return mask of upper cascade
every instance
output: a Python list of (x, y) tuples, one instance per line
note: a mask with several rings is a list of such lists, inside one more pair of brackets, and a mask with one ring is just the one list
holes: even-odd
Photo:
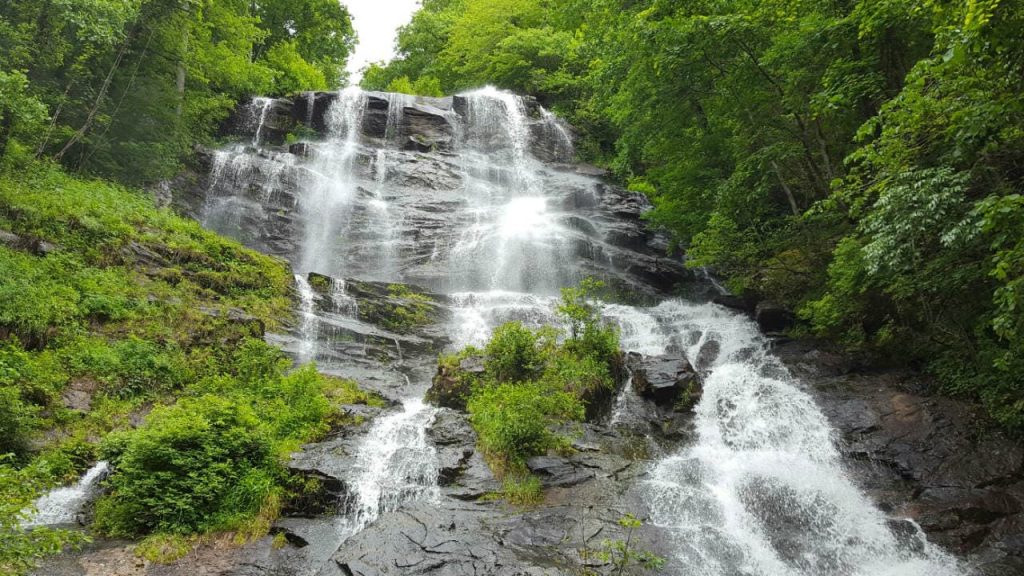
[(336, 92), (309, 92), (290, 99), (256, 98), (240, 107), (224, 130), (239, 142), (211, 154), (209, 174), (181, 202), (207, 226), (264, 251), (289, 259), (298, 272), (418, 284), (442, 293), (499, 289), (552, 294), (590, 274), (642, 295), (671, 288), (685, 273), (680, 262), (664, 256), (667, 239), (645, 228), (639, 217), (649, 206), (645, 197), (607, 184), (595, 168), (575, 163), (571, 128), (533, 99), (489, 87), (443, 98), (365, 91), (355, 87)]

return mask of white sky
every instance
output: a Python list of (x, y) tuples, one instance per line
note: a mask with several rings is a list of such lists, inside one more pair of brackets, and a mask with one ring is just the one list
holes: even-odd
[(359, 71), (370, 62), (389, 60), (394, 56), (394, 41), (398, 27), (409, 22), (412, 14), (419, 6), (419, 0), (340, 0), (343, 5), (347, 6), (353, 20), (353, 24), (358, 37), (358, 44), (354, 53), (350, 58), (347, 68), (352, 75), (351, 82), (356, 84), (360, 78)]

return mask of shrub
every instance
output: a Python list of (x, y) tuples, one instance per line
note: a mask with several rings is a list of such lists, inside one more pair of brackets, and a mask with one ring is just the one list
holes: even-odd
[(550, 426), (572, 420), (581, 420), (585, 412), (579, 399), (568, 393), (552, 388), (541, 382), (525, 382), (521, 383), (503, 383), (481, 389), (470, 398), (468, 406), (471, 422), (479, 436), (482, 449), (494, 458), (505, 461), (513, 467), (523, 465), (526, 459), (562, 445), (561, 437), (551, 431)]
[(14, 387), (5, 386), (0, 388), (0, 455), (12, 453), (18, 456), (24, 456), (30, 434), (34, 431), (38, 423), (36, 415), (37, 411), (35, 407), (25, 404), (22, 400), (20, 390)]
[(96, 526), (109, 535), (130, 537), (157, 531), (173, 534), (182, 534), (228, 527), (239, 515), (255, 514), (274, 484), (263, 481), (269, 470), (277, 471), (270, 439), (260, 430), (259, 421), (251, 408), (218, 396), (207, 395), (194, 399), (184, 399), (173, 406), (155, 409), (144, 426), (124, 438), (106, 445), (106, 454), (116, 465), (116, 473), (108, 480), (112, 492), (98, 502)]
[(485, 351), (487, 356), (485, 366), (488, 374), (500, 382), (520, 382), (536, 377), (543, 368), (544, 359), (539, 348), (538, 335), (518, 322), (513, 320), (496, 328), (491, 339), (486, 346)]

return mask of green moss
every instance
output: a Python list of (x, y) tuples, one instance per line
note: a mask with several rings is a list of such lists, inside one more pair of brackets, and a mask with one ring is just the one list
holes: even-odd
[(400, 284), (390, 284), (388, 288), (387, 298), (360, 298), (358, 302), (359, 314), (362, 319), (398, 333), (408, 333), (420, 327), (428, 325), (436, 321), (435, 313), (436, 309), (436, 304), (430, 296), (415, 291), (406, 285)]

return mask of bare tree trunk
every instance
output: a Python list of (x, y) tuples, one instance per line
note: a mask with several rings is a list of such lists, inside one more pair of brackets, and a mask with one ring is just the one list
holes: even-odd
[(121, 46), (117, 55), (108, 72), (93, 104), (83, 124), (55, 156), (56, 160), (60, 161), (67, 152), (86, 135), (91, 128), (106, 95), (114, 76), (122, 61), (127, 51), (132, 36), (130, 33), (125, 39)]
[(773, 159), (771, 164), (784, 191), (794, 216), (799, 216), (800, 212), (791, 189), (784, 179), (779, 166)]

